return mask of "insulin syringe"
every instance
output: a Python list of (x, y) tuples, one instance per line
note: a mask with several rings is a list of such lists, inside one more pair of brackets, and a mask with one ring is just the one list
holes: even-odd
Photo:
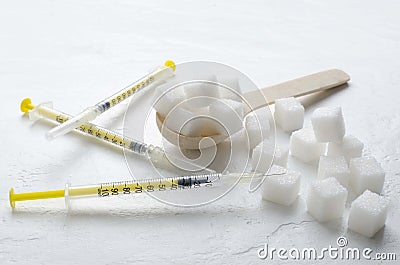
[(50, 130), (46, 135), (48, 139), (53, 139), (57, 137), (67, 133), (80, 126), (90, 121), (94, 120), (97, 116), (131, 96), (140, 90), (156, 82), (161, 82), (166, 80), (172, 76), (174, 71), (176, 67), (174, 61), (166, 61), (164, 66), (159, 67), (155, 70), (140, 79), (134, 83), (116, 93), (93, 106), (87, 108), (77, 115), (71, 118), (66, 122), (59, 125)]
[[(260, 173), (228, 173), (224, 174), (218, 173), (211, 173), (213, 174), (194, 175), (164, 178), (111, 182), (88, 185), (76, 186), (66, 185), (64, 189), (22, 193), (15, 193), (13, 188), (10, 189), (9, 194), (10, 206), (14, 208), (17, 201), (39, 200), (59, 198), (64, 198), (68, 207), (69, 199), (76, 198), (97, 197), (102, 198), (120, 195), (128, 195), (149, 193), (158, 192), (173, 192), (182, 190), (204, 188), (210, 188), (216, 185), (233, 184), (232, 181), (250, 180), (252, 178), (261, 178), (267, 175)], [(270, 174), (271, 175), (283, 174), (282, 173)]]
[[(177, 169), (170, 161), (162, 148), (135, 140), (104, 128), (88, 122), (74, 129), (84, 135), (89, 136), (99, 141), (109, 143), (109, 144), (123, 148), (128, 151), (147, 157), (157, 167), (168, 169)], [(61, 123), (61, 124), (69, 120), (72, 116), (56, 110), (52, 108), (52, 103), (50, 102), (40, 104), (36, 106), (33, 105), (30, 98), (25, 98), (21, 103), (20, 107), (21, 111), (28, 114), (30, 120), (45, 119), (54, 122)], [(208, 172), (212, 172), (212, 170), (191, 164), (190, 165), (194, 171), (201, 170)], [(169, 158), (178, 159), (169, 155)]]
[(20, 201), (37, 200), (57, 198), (65, 197), (66, 203), (69, 206), (69, 199), (72, 198), (95, 196), (102, 198), (117, 195), (140, 194), (147, 192), (153, 192), (174, 191), (191, 188), (199, 188), (203, 186), (207, 187), (211, 187), (213, 183), (220, 178), (220, 174), (214, 174), (204, 175), (186, 176), (165, 178), (141, 180), (122, 181), (80, 186), (71, 186), (67, 184), (64, 189), (43, 191), (39, 192), (15, 193), (13, 188), (10, 189), (9, 194), (10, 206), (15, 209), (15, 202)]

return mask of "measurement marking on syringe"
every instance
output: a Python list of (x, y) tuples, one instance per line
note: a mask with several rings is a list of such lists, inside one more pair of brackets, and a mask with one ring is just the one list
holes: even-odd
[(211, 187), (212, 183), (210, 182), (208, 177), (201, 179), (195, 178), (180, 178), (156, 179), (147, 181), (145, 180), (142, 182), (135, 182), (125, 181), (109, 183), (102, 183), (98, 191), (98, 195), (101, 197), (107, 197), (111, 195), (128, 194), (132, 194), (131, 190), (135, 190), (135, 193), (141, 193), (144, 191), (150, 193), (156, 191), (165, 191), (170, 190), (175, 191), (201, 187), (201, 184), (204, 184), (204, 187)]

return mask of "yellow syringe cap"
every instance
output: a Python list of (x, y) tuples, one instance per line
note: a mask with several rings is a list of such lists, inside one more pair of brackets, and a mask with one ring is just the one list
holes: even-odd
[(167, 60), (164, 64), (164, 66), (169, 67), (174, 71), (176, 70), (176, 66), (174, 62), (175, 61), (169, 60)]
[(10, 206), (13, 208), (15, 208), (15, 204), (14, 195), (13, 197), (14, 193), (14, 189), (12, 187), (9, 192), (9, 198)]
[(35, 106), (32, 103), (30, 98), (26, 98), (24, 99), (23, 99), (20, 105), (20, 110), (25, 113), (26, 113), (30, 110), (34, 109)]

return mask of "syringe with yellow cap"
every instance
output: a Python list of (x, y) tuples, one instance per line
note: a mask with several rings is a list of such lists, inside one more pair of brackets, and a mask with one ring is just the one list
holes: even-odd
[(142, 194), (156, 192), (178, 191), (192, 188), (195, 189), (203, 187), (212, 187), (216, 181), (220, 180), (222, 175), (217, 173), (213, 174), (184, 176), (163, 178), (136, 180), (111, 182), (87, 185), (77, 186), (66, 185), (65, 189), (41, 191), (39, 192), (15, 193), (12, 187), (9, 192), (10, 207), (15, 208), (16, 201), (45, 200), (43, 199), (65, 198), (65, 201), (68, 207), (70, 198), (84, 198), (96, 196), (102, 198), (120, 195), (127, 195)]
[(285, 168), (281, 168), (267, 174), (251, 172), (235, 173), (218, 173), (191, 175), (165, 178), (161, 178), (137, 180), (111, 182), (78, 186), (72, 186), (67, 184), (64, 189), (22, 193), (15, 193), (12, 187), (9, 192), (10, 207), (15, 208), (16, 201), (45, 200), (43, 199), (65, 198), (65, 202), (69, 207), (69, 200), (73, 198), (80, 198), (95, 197), (102, 198), (120, 195), (129, 195), (150, 193), (157, 192), (174, 192), (191, 189), (218, 187), (223, 187), (227, 185), (231, 186), (236, 183), (250, 181), (253, 179), (258, 179), (262, 181), (266, 176), (277, 175), (281, 175), (286, 173)]
[[(107, 129), (88, 122), (88, 123), (81, 125), (74, 130), (82, 134), (95, 139), (101, 142), (105, 142), (112, 145), (120, 147), (126, 150), (146, 157), (157, 167), (175, 170), (177, 169), (168, 158), (172, 158), (173, 160), (178, 159), (171, 155), (167, 156), (162, 148), (160, 147), (138, 141)], [(60, 111), (53, 109), (51, 102), (47, 102), (34, 106), (30, 98), (26, 98), (21, 102), (20, 107), (21, 111), (28, 114), (30, 120), (44, 119), (61, 124), (69, 120), (71, 116)], [(194, 171), (215, 172), (215, 171), (190, 163), (190, 161), (180, 161), (180, 163), (186, 163), (188, 167)]]
[(77, 115), (71, 118), (67, 121), (55, 127), (49, 131), (46, 135), (48, 139), (53, 139), (57, 137), (67, 133), (87, 122), (94, 120), (97, 116), (126, 99), (134, 94), (138, 91), (152, 84), (164, 81), (171, 77), (176, 68), (175, 63), (169, 60), (165, 62), (164, 66), (158, 67), (153, 71), (132, 84), (109, 97), (105, 99), (93, 106), (87, 108)]

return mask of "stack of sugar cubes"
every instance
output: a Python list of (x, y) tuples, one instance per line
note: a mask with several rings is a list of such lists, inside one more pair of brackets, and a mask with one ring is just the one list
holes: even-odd
[[(271, 132), (271, 126), (268, 124), (270, 119), (261, 113), (253, 112), (246, 117), (245, 126), (248, 136), (251, 148), (253, 148), (252, 153), (252, 158), (251, 162), (253, 171), (265, 174), (271, 166), (274, 166), (278, 174), (268, 174), (265, 179), (261, 188), (263, 199), (286, 206), (292, 205), (297, 199), (300, 188), (300, 184), (301, 174), (294, 171), (286, 171), (289, 149), (282, 146), (275, 145), (274, 139), (270, 138)], [(292, 124), (285, 124), (292, 129), (296, 127)], [(303, 112), (301, 115), (304, 115), (304, 108), (300, 105)]]
[[(266, 176), (261, 189), (263, 199), (269, 201), (286, 206), (292, 205), (297, 199), (300, 189), (301, 173), (291, 170), (286, 170), (286, 172), (279, 174), (270, 174)], [(272, 139), (266, 138), (261, 143), (254, 147), (252, 154), (252, 169), (256, 172), (265, 173), (270, 168), (271, 164), (278, 168), (286, 168), (288, 159), (289, 149), (282, 146), (276, 146)], [(285, 99), (278, 99), (275, 103), (275, 111), (274, 115), (276, 123), (286, 132), (297, 130), (303, 126), (304, 114), (304, 108), (295, 98), (289, 98)], [(272, 161), (272, 163), (267, 162)], [(282, 172), (282, 170), (277, 171)]]
[[(332, 197), (331, 201), (321, 199), (330, 192), (319, 191), (321, 194), (319, 200), (315, 200), (311, 194), (318, 189), (313, 186), (310, 192), (307, 203), (309, 212), (318, 220), (323, 220), (317, 215), (321, 213), (314, 209), (315, 205), (319, 205), (320, 209), (329, 207), (330, 203), (337, 203), (337, 207), (332, 207), (332, 211), (337, 213), (337, 216), (341, 216), (343, 212), (347, 194), (346, 188), (348, 188), (360, 196), (353, 202), (350, 209), (349, 228), (366, 236), (372, 237), (376, 232), (382, 228), (385, 222), (387, 207), (387, 202), (383, 197), (379, 195), (382, 191), (385, 177), (384, 171), (374, 157), (362, 157), (362, 153), (364, 146), (362, 142), (352, 135), (345, 135), (345, 125), (341, 107), (333, 108), (318, 108), (312, 113), (311, 121), (316, 140), (321, 143), (327, 143), (327, 149), (326, 156), (321, 156), (319, 161), (318, 170), (318, 180), (315, 185), (325, 182), (331, 179), (336, 181), (336, 184), (331, 183), (332, 187), (330, 190), (336, 189), (336, 195), (341, 195), (341, 203), (338, 204), (339, 200)], [(363, 223), (368, 223), (368, 226), (362, 226)], [(329, 221), (334, 218), (328, 218)], [(341, 191), (338, 190), (340, 185)]]
[(241, 89), (237, 78), (222, 77), (217, 80), (216, 75), (199, 75), (193, 78), (195, 81), (179, 86), (174, 87), (170, 89), (168, 84), (166, 87), (159, 86), (156, 91), (154, 108), (159, 116), (163, 121), (166, 127), (171, 130), (189, 136), (194, 137), (219, 134), (229, 136), (243, 129), (243, 124), (244, 110), (241, 96)]
[[(379, 195), (382, 191), (385, 177), (384, 171), (374, 157), (361, 157), (364, 146), (362, 142), (352, 135), (346, 135), (345, 125), (341, 107), (327, 108), (319, 108), (314, 111), (311, 118), (312, 128), (303, 128), (304, 116), (304, 108), (299, 101), (293, 98), (276, 100), (274, 117), (276, 124), (286, 132), (292, 132), (289, 145), (290, 154), (297, 159), (305, 163), (313, 163), (318, 162), (318, 179), (314, 181), (309, 189), (306, 201), (308, 211), (319, 223), (341, 218), (344, 212), (349, 190), (360, 196), (351, 203), (348, 225), (350, 229), (366, 236), (371, 237), (384, 226), (387, 212), (388, 202), (383, 196)], [(289, 171), (286, 175), (268, 176), (263, 184), (262, 191), (263, 199), (289, 206), (295, 199), (299, 190), (300, 173)], [(257, 159), (261, 156), (265, 158), (272, 155), (257, 145), (253, 151)], [(287, 156), (282, 163), (282, 152), (277, 148), (277, 164), (286, 168)], [(254, 165), (252, 170), (259, 171)], [(265, 146), (271, 146), (271, 143), (266, 143)], [(253, 163), (255, 163), (253, 154)]]
[[(270, 129), (268, 122), (265, 122), (267, 118), (262, 116), (260, 117), (252, 113), (246, 117), (246, 125), (245, 127), (248, 133), (251, 148), (253, 148), (252, 157), (252, 167), (253, 171), (264, 172), (271, 166), (266, 163), (259, 163), (262, 161), (269, 161), (273, 159), (273, 164), (283, 167), (287, 167), (287, 164), (289, 149), (282, 146), (275, 146), (275, 143), (268, 137)], [(302, 128), (304, 119), (304, 107), (295, 98), (291, 97), (292, 98), (278, 99), (275, 102), (275, 111), (274, 115), (276, 123), (286, 132), (290, 132)], [(262, 138), (261, 135), (267, 136)]]

